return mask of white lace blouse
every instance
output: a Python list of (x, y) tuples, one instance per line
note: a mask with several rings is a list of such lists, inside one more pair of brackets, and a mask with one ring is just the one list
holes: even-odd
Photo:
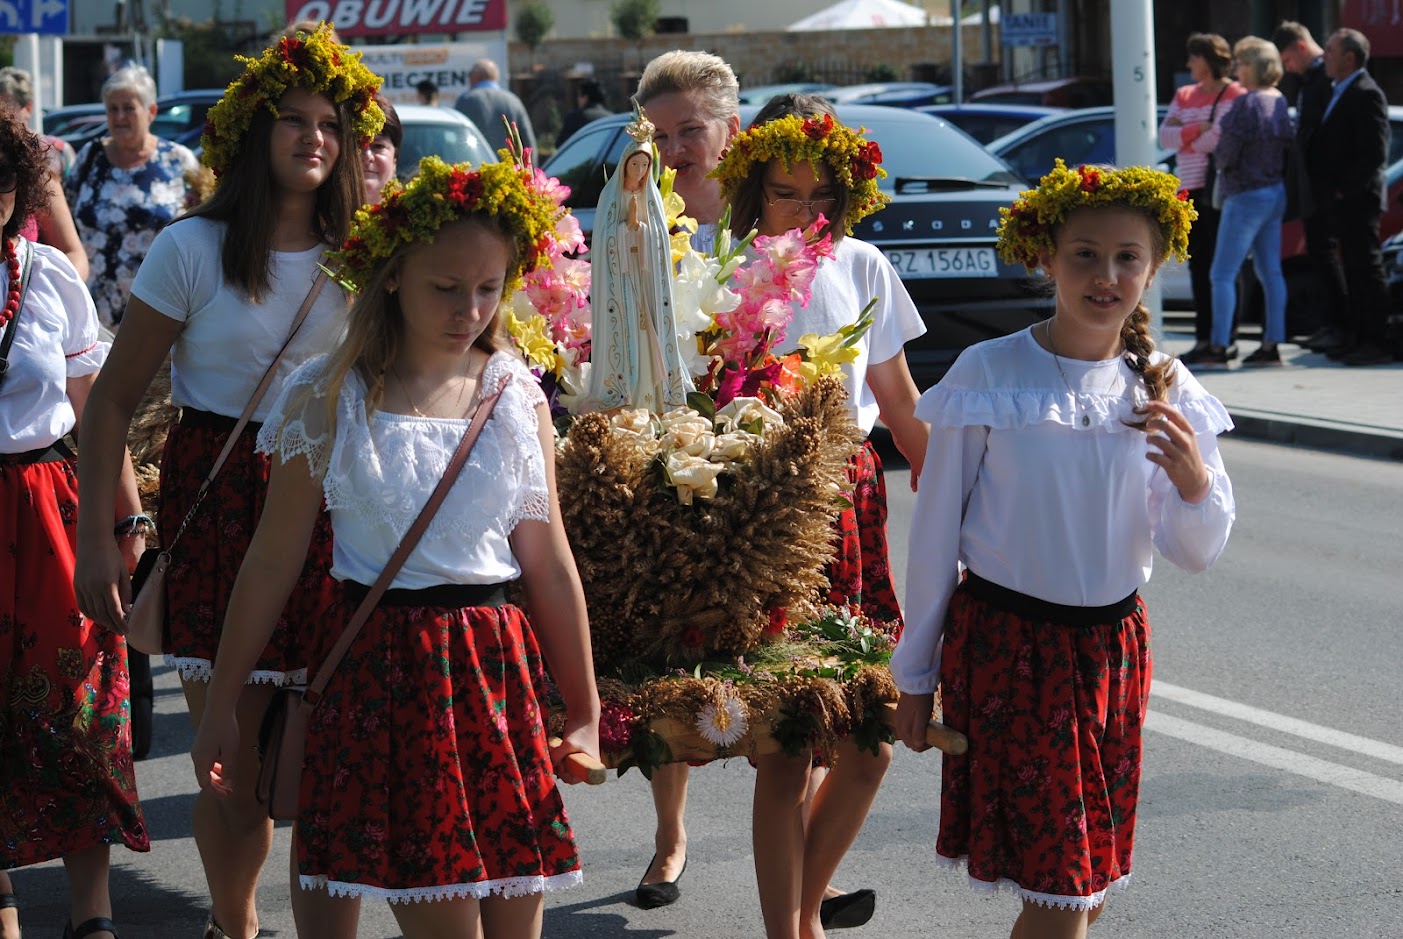
[(1122, 358), (1091, 362), (1063, 358), (1058, 361), (1027, 330), (967, 348), (941, 382), (922, 396), (915, 415), (933, 426), (912, 523), (906, 584), (906, 627), (891, 663), (895, 683), (905, 693), (931, 693), (939, 682), (940, 643), (948, 602), (958, 583), (960, 563), (994, 583), (1057, 604), (1103, 607), (1124, 598), (1148, 581), (1154, 548), (1174, 564), (1194, 572), (1208, 569), (1223, 551), (1236, 513), (1232, 490), (1215, 437), (1233, 427), (1225, 408), (1179, 365), (1168, 398), (1189, 420), (1212, 479), (1210, 494), (1199, 504), (1185, 503), (1162, 469), (1147, 460), (1147, 435), (1123, 424), (1147, 398), (1141, 379)]
[[(314, 466), (326, 464), (322, 485), (334, 532), (333, 578), (373, 584), (442, 476), (451, 455), (468, 427), (469, 420), (426, 418), (378, 411), (367, 413), (364, 382), (352, 371), (337, 397), (335, 439), (327, 435), (327, 405), (323, 374), (328, 357), (322, 356), (306, 362), (288, 379), (258, 437), (258, 449), (285, 461), (302, 454)], [(498, 583), (516, 579), (521, 572), (508, 540), (519, 521), (549, 521), (549, 501), (535, 407), (545, 399), (526, 367), (509, 352), (492, 355), (482, 375), (484, 396), (502, 387), (502, 395), (460, 475), (417, 546), (392, 583), (392, 588), (419, 589), (441, 584)]]

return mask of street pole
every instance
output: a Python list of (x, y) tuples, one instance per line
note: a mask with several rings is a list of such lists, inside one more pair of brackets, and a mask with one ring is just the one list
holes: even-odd
[(952, 21), (952, 55), (953, 103), (957, 105), (963, 103), (963, 83), (962, 66), (963, 58), (962, 49), (961, 0), (951, 0)]
[[(1136, 165), (1155, 166), (1155, 144), (1157, 137), (1155, 70), (1152, 0), (1117, 0), (1111, 4), (1111, 40), (1117, 162), (1121, 167)], [(1163, 317), (1160, 288), (1155, 281), (1145, 292), (1144, 302), (1150, 312), (1152, 329), (1157, 333), (1161, 330)]]

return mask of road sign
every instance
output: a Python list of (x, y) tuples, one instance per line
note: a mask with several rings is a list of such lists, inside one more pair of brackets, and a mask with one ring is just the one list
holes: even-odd
[(69, 31), (69, 9), (68, 0), (0, 0), (0, 33), (11, 34), (36, 34), (63, 35)]
[(1056, 46), (1058, 41), (1057, 13), (1027, 13), (1025, 14), (1004, 14), (1000, 22), (1001, 41), (1004, 46)]

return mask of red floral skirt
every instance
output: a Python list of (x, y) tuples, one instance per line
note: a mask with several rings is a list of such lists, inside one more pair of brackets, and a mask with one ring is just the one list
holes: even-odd
[(826, 569), (830, 583), (829, 602), (858, 609), (877, 625), (898, 639), (904, 624), (891, 572), (887, 539), (887, 494), (881, 460), (869, 441), (849, 461), (847, 469), (853, 506), (843, 510), (834, 523), (834, 556)]
[(956, 590), (947, 616), (941, 667), (943, 722), (968, 736), (970, 748), (965, 756), (944, 756), (937, 854), (948, 861), (965, 863), (973, 887), (1014, 889), (1023, 899), (1049, 906), (1084, 910), (1099, 906), (1110, 886), (1125, 886), (1130, 876), (1141, 770), (1141, 735), (1151, 681), (1150, 628), (1142, 598), (1126, 618), (1093, 626), (1067, 626), (1024, 617), (972, 596), (967, 582)]
[[(167, 606), (171, 640), (166, 662), (179, 669), (183, 679), (208, 681), (219, 641), (224, 616), (239, 569), (254, 535), (266, 496), (270, 459), (254, 449), (259, 425), (248, 424), (173, 552), (167, 579)], [(301, 645), (301, 634), (322, 624), (335, 610), (338, 591), (330, 575), (333, 533), (325, 510), (319, 516), (302, 574), (249, 681), (279, 684), (304, 681), (308, 653)], [(235, 423), (232, 418), (186, 409), (168, 436), (162, 461), (159, 519), (161, 545), (169, 545)]]
[(149, 839), (138, 801), (131, 751), (129, 681), (125, 640), (79, 615), (73, 589), (76, 538), (77, 488), (72, 459), (21, 465), (0, 460), (0, 534), (5, 557), (0, 569), (0, 870), (43, 862), (95, 846), (121, 844), (138, 851), (149, 851)]
[[(310, 718), (295, 835), (301, 886), (327, 888), (332, 896), (373, 896), (396, 902), (519, 895), (565, 889), (581, 882), (580, 862), (564, 807), (554, 780), (544, 725), (545, 679), (540, 651), (523, 611), (514, 606), (461, 608), (381, 604), (358, 634)], [(355, 604), (346, 601), (338, 625), (350, 618)]]

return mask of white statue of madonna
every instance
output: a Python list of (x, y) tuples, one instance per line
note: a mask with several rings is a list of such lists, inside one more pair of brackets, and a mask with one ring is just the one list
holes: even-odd
[(592, 279), (592, 341), (589, 401), (599, 411), (629, 406), (659, 412), (686, 404), (686, 395), (695, 389), (679, 344), (692, 339), (679, 336), (674, 306), (671, 249), (664, 207), (655, 176), (652, 143), (653, 125), (641, 117), (627, 127), (633, 140), (620, 159), (617, 170), (606, 184), (598, 204), (591, 243)]

